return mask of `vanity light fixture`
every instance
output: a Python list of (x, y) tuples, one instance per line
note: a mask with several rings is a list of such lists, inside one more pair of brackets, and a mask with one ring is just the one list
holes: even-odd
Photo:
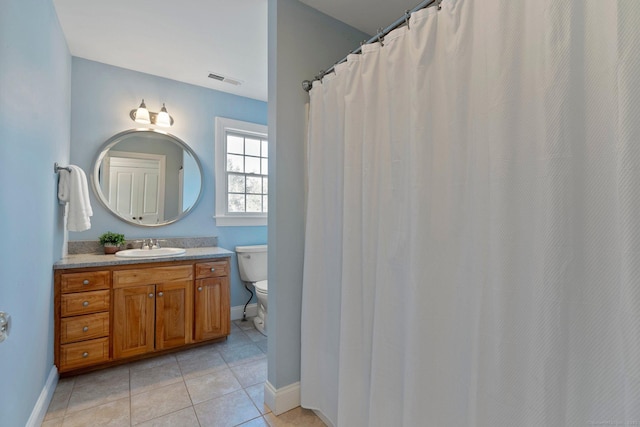
[(154, 124), (161, 127), (168, 127), (173, 126), (174, 122), (173, 118), (169, 115), (167, 111), (164, 102), (160, 112), (158, 113), (148, 111), (145, 104), (143, 99), (139, 107), (130, 111), (130, 115), (131, 119), (139, 123), (146, 124)]

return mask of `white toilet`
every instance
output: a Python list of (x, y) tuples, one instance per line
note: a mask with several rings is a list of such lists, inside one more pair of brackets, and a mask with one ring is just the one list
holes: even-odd
[(237, 246), (235, 249), (238, 259), (238, 263), (241, 280), (250, 283), (254, 286), (256, 295), (258, 300), (258, 315), (254, 319), (255, 328), (266, 336), (267, 302), (268, 281), (267, 280), (267, 257), (268, 245), (255, 245), (253, 246)]

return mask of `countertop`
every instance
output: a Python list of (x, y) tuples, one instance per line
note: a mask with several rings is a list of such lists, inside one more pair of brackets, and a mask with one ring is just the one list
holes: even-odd
[(81, 254), (69, 255), (54, 263), (53, 270), (62, 269), (123, 265), (140, 264), (170, 261), (189, 260), (230, 257), (234, 252), (218, 247), (201, 247), (199, 248), (186, 248), (186, 253), (182, 255), (151, 258), (122, 258), (114, 255), (96, 254)]

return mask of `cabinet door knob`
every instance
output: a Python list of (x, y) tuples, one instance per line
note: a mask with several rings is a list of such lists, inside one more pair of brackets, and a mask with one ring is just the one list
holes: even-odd
[(163, 296), (163, 292), (158, 292), (158, 296), (162, 297)]
[(149, 293), (149, 298), (153, 298), (154, 296), (154, 294), (153, 293)]
[(88, 301), (85, 301), (81, 304), (85, 307), (88, 307), (89, 306), (89, 302)]
[(87, 358), (89, 355), (89, 353), (88, 352), (84, 352), (82, 355), (83, 358)]
[(90, 281), (86, 279), (83, 281), (83, 285), (87, 285), (91, 282)]
[(210, 271), (213, 272), (215, 271), (215, 268), (211, 268)]
[(200, 286), (196, 289), (200, 292), (203, 290), (202, 286)]
[(84, 327), (83, 328), (83, 332), (86, 332), (90, 329), (88, 328), (90, 327), (86, 326)]

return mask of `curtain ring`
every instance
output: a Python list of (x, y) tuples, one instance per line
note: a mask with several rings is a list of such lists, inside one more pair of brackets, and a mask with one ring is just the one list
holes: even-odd
[(379, 28), (377, 33), (377, 37), (378, 41), (381, 45), (382, 46), (384, 46), (384, 42), (383, 44), (384, 38), (384, 30), (383, 28)]
[(411, 15), (409, 10), (407, 9), (405, 12), (405, 22), (408, 30), (410, 30), (410, 26), (409, 21)]
[(442, 6), (441, 7), (442, 0), (437, 0), (437, 10), (441, 10)]

